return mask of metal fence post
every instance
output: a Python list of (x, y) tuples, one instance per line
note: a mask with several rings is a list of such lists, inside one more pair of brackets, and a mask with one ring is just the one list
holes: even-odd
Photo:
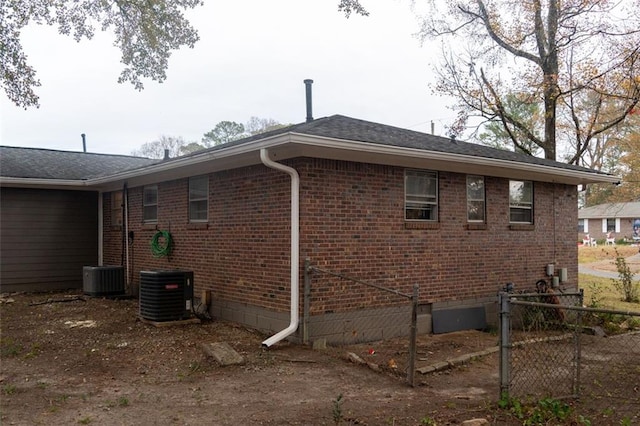
[(310, 259), (307, 257), (304, 262), (304, 278), (303, 301), (303, 344), (308, 344), (309, 340), (309, 332), (310, 300), (311, 272)]
[(500, 378), (500, 398), (502, 398), (509, 395), (510, 371), (510, 332), (511, 328), (510, 321), (510, 311), (511, 307), (509, 294), (505, 292), (499, 292), (500, 316), (500, 366), (499, 370)]
[(411, 319), (410, 332), (408, 374), (407, 378), (408, 382), (411, 386), (415, 386), (414, 382), (415, 376), (415, 368), (417, 336), (417, 313), (419, 293), (419, 286), (415, 283), (413, 287)]
[[(574, 333), (575, 344), (574, 359), (575, 372), (574, 373), (573, 395), (576, 399), (580, 397), (580, 384), (581, 362), (582, 355), (581, 351), (582, 325), (583, 311), (577, 311), (576, 326)], [(579, 292), (580, 293), (578, 306), (584, 306), (584, 289), (580, 289)]]

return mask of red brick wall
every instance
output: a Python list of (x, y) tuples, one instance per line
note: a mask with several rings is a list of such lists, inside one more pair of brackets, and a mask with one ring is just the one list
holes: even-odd
[[(577, 285), (577, 248), (575, 240), (577, 217), (576, 190), (571, 186), (535, 182), (534, 187), (534, 226), (529, 229), (510, 229), (508, 209), (508, 179), (486, 177), (487, 229), (466, 229), (466, 175), (439, 171), (439, 224), (409, 229), (404, 221), (404, 169), (400, 167), (301, 158), (288, 163), (297, 169), (301, 176), (300, 237), (301, 264), (307, 256), (313, 265), (410, 294), (413, 284), (419, 284), (422, 303), (492, 296), (506, 283), (513, 282), (517, 289), (533, 288), (534, 282), (543, 277), (547, 263), (569, 268), (569, 285)], [(142, 188), (129, 188), (129, 229), (135, 233), (130, 255), (135, 282), (141, 269), (180, 268), (194, 270), (196, 290), (212, 289), (214, 299), (245, 303), (279, 311), (289, 310), (290, 177), (262, 165), (211, 174), (209, 181), (209, 221), (207, 227), (188, 225), (188, 179), (159, 183), (158, 229), (170, 231), (174, 239), (174, 250), (169, 258), (152, 258), (149, 243), (157, 227), (142, 224)], [(344, 311), (369, 306), (380, 306), (407, 301), (321, 274), (314, 274), (311, 308), (312, 314)], [(105, 230), (104, 264), (120, 264), (120, 231), (111, 228), (109, 194), (104, 195)]]
[[(537, 279), (544, 278), (545, 264), (556, 263), (556, 268), (567, 267), (572, 285), (577, 284), (577, 248), (575, 242), (575, 224), (577, 220), (576, 189), (570, 186), (534, 183), (534, 230), (514, 230), (509, 227), (508, 179), (485, 177), (487, 206), (487, 229), (470, 230), (466, 228), (466, 174), (439, 172), (439, 222), (436, 229), (406, 229), (404, 218), (404, 168), (352, 163), (314, 160), (299, 168), (304, 194), (301, 205), (302, 257), (310, 257), (311, 264), (410, 294), (414, 283), (420, 286), (421, 302), (468, 299), (497, 294), (498, 289), (507, 282), (514, 282), (517, 289), (532, 288)], [(389, 298), (377, 291), (367, 292), (360, 300), (353, 301), (353, 294), (365, 288), (317, 273), (312, 284), (320, 303), (312, 303), (312, 313), (342, 311), (345, 301), (356, 307), (384, 304)], [(344, 286), (357, 286), (353, 291)]]

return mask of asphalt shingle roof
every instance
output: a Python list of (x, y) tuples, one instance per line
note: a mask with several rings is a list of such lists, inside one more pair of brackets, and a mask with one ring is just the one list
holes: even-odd
[(146, 158), (117, 155), (51, 150), (47, 149), (27, 148), (0, 146), (0, 175), (4, 177), (67, 180), (83, 180), (111, 175), (115, 173), (138, 168), (155, 163), (159, 161)]
[(628, 202), (624, 203), (610, 203), (602, 204), (580, 209), (577, 216), (581, 219), (615, 218), (640, 218), (640, 202)]
[(481, 145), (396, 127), (352, 118), (341, 115), (334, 115), (302, 123), (220, 145), (209, 149), (214, 150), (263, 138), (291, 132), (301, 134), (384, 145), (398, 147), (419, 149), (423, 150), (510, 161), (529, 164), (550, 166), (557, 168), (602, 174), (596, 171), (582, 167), (536, 157), (510, 151), (497, 149)]
[[(530, 156), (510, 151), (496, 149), (485, 146), (367, 121), (352, 118), (340, 115), (335, 115), (293, 125), (234, 141), (190, 154), (184, 157), (194, 156), (209, 151), (214, 151), (274, 136), (290, 133), (397, 147), (509, 161), (527, 164), (548, 166), (561, 169), (578, 171), (606, 175), (603, 173), (577, 166)], [(137, 157), (28, 148), (0, 147), (0, 177), (83, 180), (107, 176), (120, 172), (144, 167), (161, 161)]]

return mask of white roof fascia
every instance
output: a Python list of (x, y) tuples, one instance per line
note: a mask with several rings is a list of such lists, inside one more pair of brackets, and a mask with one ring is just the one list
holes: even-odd
[[(343, 159), (349, 161), (366, 161), (365, 157), (381, 156), (389, 157), (388, 164), (409, 167), (419, 167), (428, 162), (441, 165), (454, 164), (467, 169), (473, 174), (478, 174), (502, 177), (520, 174), (528, 175), (531, 180), (543, 180), (568, 184), (589, 183), (618, 183), (621, 179), (611, 175), (505, 160), (403, 147), (367, 142), (355, 141), (290, 132), (266, 138), (174, 159), (102, 177), (84, 180), (67, 180), (0, 177), (0, 185), (27, 187), (41, 187), (84, 190), (112, 186), (116, 183), (136, 178), (143, 178), (148, 175), (174, 171), (191, 166), (200, 165), (212, 161), (222, 160), (248, 154), (255, 155), (255, 164), (260, 164), (259, 153), (262, 148), (275, 148), (286, 145), (302, 148), (294, 151), (298, 155), (304, 155), (304, 147), (323, 150), (322, 155), (328, 158)], [(288, 158), (283, 156), (280, 160)]]
[(261, 148), (267, 148), (280, 145), (291, 141), (290, 133), (287, 133), (251, 142), (196, 154), (189, 156), (165, 162), (157, 163), (132, 170), (118, 173), (111, 175), (87, 180), (87, 184), (91, 186), (98, 186), (109, 183), (114, 181), (125, 180), (145, 175), (151, 173), (158, 173), (182, 168), (214, 160), (219, 160), (236, 156), (243, 154), (255, 153), (257, 160), (256, 164), (260, 163), (259, 158), (259, 153)]
[(86, 180), (68, 180), (54, 179), (32, 178), (1, 177), (0, 177), (0, 187), (38, 188), (45, 187), (49, 189), (85, 190), (86, 190), (87, 182)]
[[(294, 142), (318, 146), (323, 146), (351, 150), (357, 152), (364, 152), (391, 155), (400, 155), (415, 158), (421, 158), (451, 163), (465, 163), (490, 168), (500, 168), (538, 174), (545, 174), (558, 177), (558, 181), (562, 182), (563, 177), (573, 181), (578, 181), (586, 183), (609, 183), (616, 184), (620, 182), (620, 178), (612, 175), (559, 168), (543, 165), (524, 163), (514, 161), (435, 151), (355, 141), (348, 141), (325, 137), (292, 133), (295, 137)], [(365, 151), (362, 146), (368, 147)]]

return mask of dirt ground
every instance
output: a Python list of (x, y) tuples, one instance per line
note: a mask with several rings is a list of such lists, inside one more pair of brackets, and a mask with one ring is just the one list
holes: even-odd
[[(153, 425), (254, 425), (309, 425), (338, 424), (383, 425), (458, 424), (468, 419), (485, 418), (492, 424), (518, 424), (495, 408), (498, 391), (497, 353), (475, 360), (469, 364), (429, 375), (416, 374), (416, 387), (407, 386), (405, 373), (391, 361), (406, 354), (406, 340), (315, 350), (307, 346), (281, 343), (267, 350), (260, 348), (265, 335), (221, 320), (169, 327), (157, 327), (139, 321), (137, 301), (85, 297), (77, 292), (68, 293), (3, 295), (0, 300), (1, 330), (1, 400), (0, 423), (4, 425), (62, 424)], [(473, 331), (434, 336), (420, 336), (418, 344), (418, 367), (497, 345), (497, 335)], [(204, 352), (202, 343), (226, 342), (245, 358), (244, 364), (222, 367)], [(350, 351), (381, 367), (379, 371), (348, 361), (345, 354)]]

